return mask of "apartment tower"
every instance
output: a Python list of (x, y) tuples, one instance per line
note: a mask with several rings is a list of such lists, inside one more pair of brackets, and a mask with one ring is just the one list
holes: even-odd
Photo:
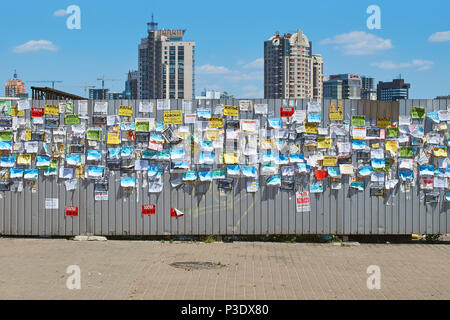
[(323, 60), (321, 56), (312, 54), (312, 43), (302, 31), (298, 29), (297, 33), (281, 35), (277, 33), (264, 43), (264, 94), (266, 99), (317, 99), (321, 100), (323, 97), (322, 87), (323, 71)]
[(148, 34), (147, 38), (142, 39), (139, 48), (138, 95), (139, 99), (190, 99), (194, 98), (195, 86), (194, 74), (195, 58), (195, 42), (182, 40), (186, 30), (179, 30), (167, 29), (159, 30), (158, 25), (152, 18), (152, 22), (148, 23)]

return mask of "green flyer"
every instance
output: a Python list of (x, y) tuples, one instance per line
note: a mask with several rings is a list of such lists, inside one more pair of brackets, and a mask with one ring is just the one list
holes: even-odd
[(413, 147), (406, 147), (402, 146), (404, 147), (400, 147), (399, 152), (399, 156), (403, 158), (412, 158), (413, 156)]
[(412, 107), (412, 109), (411, 113), (412, 119), (425, 119), (425, 108), (421, 107)]
[(78, 114), (66, 114), (65, 117), (65, 124), (68, 125), (76, 125), (80, 123), (79, 116)]
[(150, 126), (149, 121), (137, 121), (136, 124), (136, 131), (139, 132), (149, 132), (150, 130)]
[(12, 139), (12, 131), (0, 131), (0, 141), (11, 141)]
[(100, 141), (100, 130), (96, 129), (88, 129), (86, 135), (87, 133), (87, 139), (89, 140)]
[(391, 138), (398, 137), (400, 136), (400, 132), (398, 127), (391, 127), (387, 128), (387, 136)]
[(351, 123), (352, 126), (362, 127), (365, 126), (365, 116), (352, 116)]
[(72, 114), (74, 112), (73, 109), (73, 102), (68, 102), (67, 101), (66, 106), (65, 112), (68, 114)]

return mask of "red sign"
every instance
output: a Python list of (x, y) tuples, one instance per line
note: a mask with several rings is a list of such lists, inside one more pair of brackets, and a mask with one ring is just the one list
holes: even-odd
[(142, 208), (142, 215), (154, 215), (156, 212), (156, 206), (154, 205), (143, 205)]
[(44, 115), (44, 108), (33, 108), (35, 107), (31, 108), (31, 116), (34, 117), (43, 117)]
[(292, 117), (294, 115), (295, 109), (294, 107), (284, 107), (280, 108), (280, 116), (283, 117)]
[(78, 215), (78, 207), (73, 207), (70, 206), (66, 207), (66, 216), (71, 217), (77, 217)]
[(175, 208), (171, 208), (171, 218), (176, 218), (183, 217), (184, 215), (184, 213), (179, 210)]
[(318, 181), (322, 181), (326, 178), (328, 177), (328, 171), (326, 170), (316, 170), (315, 172), (315, 176)]

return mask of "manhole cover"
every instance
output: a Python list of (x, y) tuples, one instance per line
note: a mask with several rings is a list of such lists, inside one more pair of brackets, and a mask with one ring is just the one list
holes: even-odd
[(217, 269), (225, 267), (226, 265), (220, 263), (204, 262), (175, 262), (170, 264), (170, 266), (177, 268), (183, 269), (188, 271), (193, 270), (206, 270)]

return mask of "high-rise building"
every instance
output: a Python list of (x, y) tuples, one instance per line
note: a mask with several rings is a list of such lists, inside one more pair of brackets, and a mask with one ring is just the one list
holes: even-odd
[(296, 33), (281, 35), (277, 33), (264, 43), (264, 95), (266, 99), (322, 99), (323, 60), (321, 56), (312, 54), (312, 43), (300, 29)]
[[(133, 99), (128, 97), (127, 97), (124, 92), (112, 92), (111, 93), (109, 89), (104, 89), (104, 100), (112, 100), (129, 99)], [(103, 89), (89, 89), (89, 99), (92, 100), (103, 100)]]
[(137, 71), (129, 71), (127, 80), (125, 83), (125, 90), (123, 94), (126, 100), (127, 99), (131, 99), (135, 100), (138, 99), (138, 84), (139, 72)]
[(328, 81), (323, 82), (323, 91), (324, 91), (323, 95), (325, 99), (361, 99), (361, 79), (359, 75), (349, 74), (343, 74), (339, 75), (331, 75)]
[(139, 99), (193, 99), (195, 90), (195, 76), (194, 72), (195, 60), (195, 42), (182, 40), (186, 30), (159, 30), (158, 25), (152, 18), (152, 22), (148, 23), (148, 34), (147, 38), (142, 39), (139, 48), (139, 64), (138, 95)]
[(15, 71), (12, 79), (8, 81), (7, 82), (5, 88), (5, 96), (8, 97), (26, 97), (26, 88), (24, 82), (18, 78), (17, 72)]
[(377, 91), (375, 88), (375, 79), (373, 78), (363, 76), (362, 78), (361, 76), (361, 99), (366, 100), (377, 100)]
[(379, 82), (377, 86), (377, 99), (383, 101), (391, 102), (396, 101), (407, 99), (409, 98), (409, 94), (410, 84), (405, 83), (404, 79), (395, 79), (391, 82)]
[(321, 55), (317, 54), (312, 56), (313, 58), (313, 99), (316, 100), (321, 100), (323, 97), (323, 59)]
[(109, 100), (109, 89), (89, 89), (89, 99), (92, 100), (101, 100), (103, 99), (103, 95), (104, 93), (104, 98), (105, 100)]
[(200, 96), (196, 96), (196, 99), (201, 100), (220, 99), (222, 95), (222, 93), (218, 91), (206, 89), (205, 87), (204, 91), (202, 91)]
[(436, 97), (436, 100), (450, 100), (450, 95), (446, 96), (440, 96)]

